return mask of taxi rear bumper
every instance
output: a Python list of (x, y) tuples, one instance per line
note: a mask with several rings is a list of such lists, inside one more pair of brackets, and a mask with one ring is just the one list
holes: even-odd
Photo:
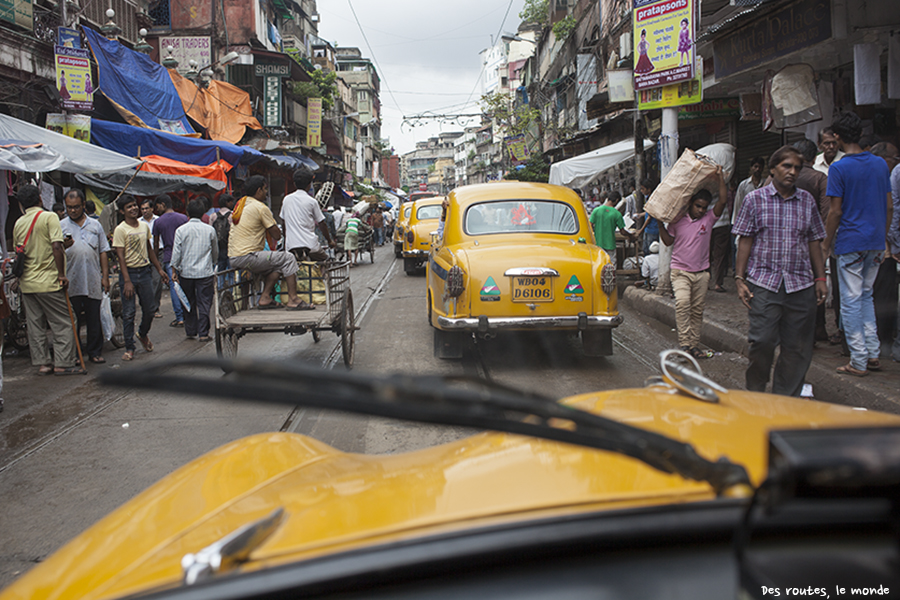
[(486, 317), (454, 318), (438, 316), (437, 321), (439, 329), (450, 330), (487, 331), (507, 329), (565, 329), (576, 330), (611, 329), (620, 325), (624, 319), (621, 315), (607, 316), (590, 316), (582, 313), (574, 316), (499, 317)]

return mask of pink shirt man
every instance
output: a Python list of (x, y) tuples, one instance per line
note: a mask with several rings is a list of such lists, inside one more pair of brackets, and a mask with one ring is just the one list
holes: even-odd
[(718, 217), (714, 211), (710, 210), (701, 217), (695, 220), (691, 219), (690, 214), (686, 214), (677, 221), (667, 226), (669, 233), (675, 237), (672, 253), (671, 268), (689, 272), (700, 272), (709, 268), (710, 241), (713, 226)]

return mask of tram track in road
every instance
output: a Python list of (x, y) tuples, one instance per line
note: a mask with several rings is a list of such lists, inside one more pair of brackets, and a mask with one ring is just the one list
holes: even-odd
[[(371, 292), (354, 314), (354, 323), (360, 324), (373, 305), (383, 294), (386, 287), (396, 271), (398, 262), (393, 261), (375, 287), (365, 286)], [(307, 413), (307, 408), (296, 405), (278, 430), (283, 432), (295, 429)], [(342, 347), (340, 337), (322, 363), (322, 367), (326, 369), (334, 369), (342, 358)]]

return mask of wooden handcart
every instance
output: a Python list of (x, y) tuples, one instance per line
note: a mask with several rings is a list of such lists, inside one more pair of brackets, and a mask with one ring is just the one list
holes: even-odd
[[(233, 359), (237, 356), (238, 340), (248, 333), (271, 332), (282, 332), (289, 335), (301, 335), (309, 331), (317, 343), (321, 332), (329, 331), (340, 337), (344, 363), (348, 369), (352, 366), (354, 355), (355, 316), (349, 274), (349, 261), (318, 263), (301, 263), (297, 274), (298, 296), (307, 303), (316, 305), (314, 310), (290, 310), (286, 308), (258, 310), (257, 303), (262, 286), (262, 279), (252, 276), (249, 272), (233, 269), (217, 273), (214, 301), (214, 318), (216, 350), (219, 358)], [(276, 292), (275, 299), (287, 300), (287, 291)]]

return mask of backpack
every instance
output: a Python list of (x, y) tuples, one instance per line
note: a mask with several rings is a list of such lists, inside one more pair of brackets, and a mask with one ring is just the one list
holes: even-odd
[(213, 227), (217, 236), (219, 249), (219, 253), (222, 254), (227, 255), (228, 249), (228, 243), (231, 223), (230, 222), (230, 212), (227, 216), (220, 213), (213, 222)]

